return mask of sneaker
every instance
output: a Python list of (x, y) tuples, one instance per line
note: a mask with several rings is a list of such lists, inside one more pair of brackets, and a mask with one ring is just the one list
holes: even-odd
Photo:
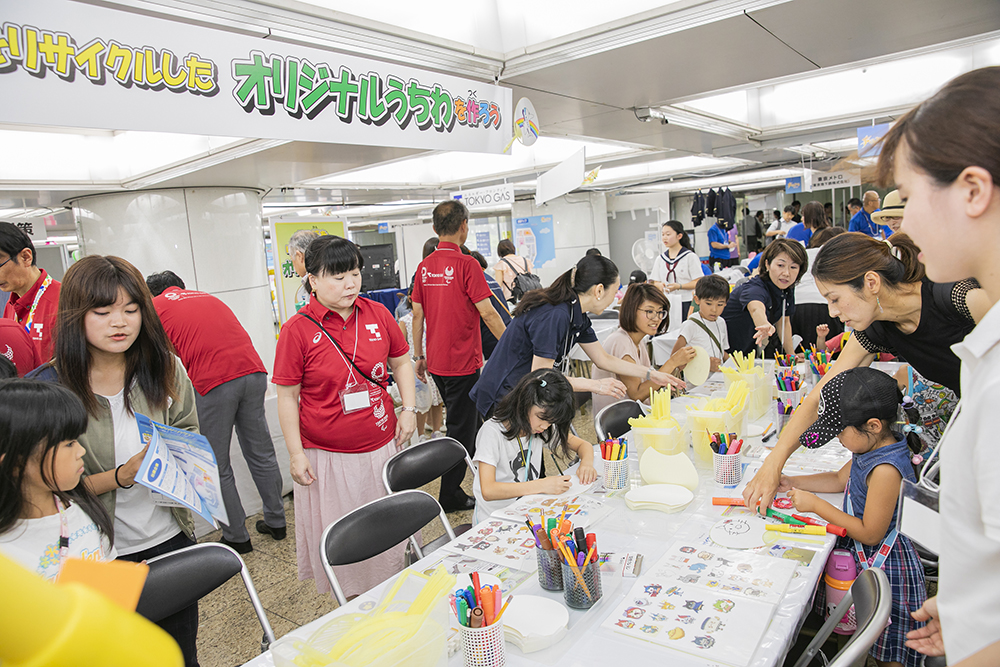
[(429, 437), (429, 439), (434, 439), (442, 437), (442, 432), (440, 431), (434, 431)]
[(219, 542), (228, 546), (235, 550), (238, 554), (243, 555), (247, 554), (253, 551), (253, 547), (251, 542), (249, 539), (243, 542), (232, 542), (223, 537), (222, 537)]
[(258, 533), (271, 536), (274, 540), (279, 541), (285, 539), (287, 532), (287, 527), (285, 526), (278, 528), (268, 526), (262, 519), (256, 522), (255, 527)]

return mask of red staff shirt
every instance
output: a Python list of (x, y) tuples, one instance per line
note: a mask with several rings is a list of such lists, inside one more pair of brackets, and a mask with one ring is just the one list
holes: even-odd
[[(53, 279), (40, 298), (33, 317), (31, 330), (29, 335), (36, 349), (41, 363), (47, 362), (52, 356), (52, 338), (56, 323), (56, 317), (58, 309), (58, 300), (61, 283)], [(2, 318), (12, 319), (24, 325), (34, 301), (37, 291), (47, 276), (45, 269), (40, 269), (41, 274), (35, 283), (21, 298), (15, 293), (11, 293), (10, 298), (5, 307)]]
[(42, 363), (39, 357), (38, 352), (22, 325), (11, 319), (0, 319), (0, 354), (12, 362), (17, 368), (18, 376), (22, 377)]
[(414, 302), (421, 303), (424, 311), (427, 340), (426, 354), (428, 370), (434, 374), (444, 376), (460, 376), (472, 374), (483, 365), (482, 343), (479, 324), (481, 317), (475, 304), (484, 300), (489, 300), (492, 294), (480, 264), (474, 257), (463, 255), (458, 245), (448, 242), (440, 242), (437, 249), (418, 265), (411, 297)]
[[(349, 363), (356, 347), (355, 363), (366, 375), (384, 384), (388, 376), (387, 359), (408, 355), (409, 347), (397, 323), (382, 304), (358, 297), (353, 311), (346, 321), (314, 298), (283, 325), (277, 344), (272, 383), (288, 386), (300, 385), (299, 410), (301, 440), (304, 447), (344, 453), (360, 453), (374, 451), (389, 443), (395, 437), (396, 419), (392, 398), (380, 387), (361, 376)], [(368, 388), (370, 407), (348, 413), (343, 413), (341, 395), (353, 373), (354, 382)], [(316, 324), (304, 316), (309, 315), (323, 326), (344, 351), (343, 356)]]
[(254, 373), (267, 373), (266, 369), (255, 349), (249, 336), (235, 315), (226, 304), (216, 297), (203, 292), (171, 287), (153, 299), (154, 306), (170, 339), (182, 361), (197, 392), (203, 396), (216, 387), (228, 381)]

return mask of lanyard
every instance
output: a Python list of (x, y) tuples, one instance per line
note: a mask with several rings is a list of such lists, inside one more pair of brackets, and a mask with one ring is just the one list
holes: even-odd
[(60, 523), (59, 554), (60, 569), (67, 558), (69, 554), (69, 539), (68, 520), (65, 514), (65, 509), (58, 497), (54, 495), (55, 504), (58, 512)]
[(51, 276), (47, 276), (37, 290), (31, 307), (25, 321), (25, 331), (30, 335), (35, 311), (43, 294), (52, 281)]
[[(870, 559), (866, 557), (862, 544), (858, 540), (854, 539), (854, 547), (863, 570), (872, 567), (881, 569), (898, 537), (898, 531), (894, 528), (885, 537), (877, 550)], [(847, 511), (852, 517), (856, 517), (852, 506), (850, 490), (850, 484), (849, 482), (846, 491), (846, 507)]]
[[(334, 346), (342, 358), (345, 364), (348, 368), (349, 374), (348, 382), (346, 386), (350, 387), (358, 383), (354, 374), (353, 368), (355, 365), (358, 337), (358, 323), (360, 316), (356, 308), (354, 312), (355, 318), (355, 337), (354, 348), (349, 362), (339, 345), (334, 344)], [(332, 344), (334, 339), (327, 334)]]
[[(526, 477), (525, 481), (531, 481), (530, 474), (531, 473), (530, 464), (532, 452), (533, 440), (533, 435), (529, 436), (527, 459), (525, 457), (525, 453), (522, 445), (520, 436), (517, 437), (518, 444), (523, 466), (525, 470)], [(517, 480), (515, 474), (515, 483)]]

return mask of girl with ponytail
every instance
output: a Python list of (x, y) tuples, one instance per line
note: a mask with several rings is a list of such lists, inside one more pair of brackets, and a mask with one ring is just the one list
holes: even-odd
[[(500, 339), (479, 380), (470, 393), (481, 415), (489, 418), (500, 399), (511, 391), (522, 377), (537, 369), (557, 367), (568, 361), (568, 353), (578, 343), (597, 367), (618, 375), (637, 377), (664, 385), (684, 386), (682, 381), (668, 374), (613, 357), (605, 351), (594, 332), (588, 314), (600, 315), (612, 302), (620, 284), (618, 269), (610, 259), (596, 255), (588, 255), (554, 281), (549, 287), (528, 292), (516, 306), (513, 319)], [(621, 398), (626, 394), (626, 386), (616, 378), (595, 379), (573, 377), (568, 379), (574, 391), (594, 393)]]

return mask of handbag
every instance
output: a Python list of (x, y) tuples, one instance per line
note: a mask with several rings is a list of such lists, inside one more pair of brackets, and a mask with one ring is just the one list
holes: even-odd
[(541, 279), (536, 275), (526, 271), (521, 272), (510, 262), (505, 257), (501, 260), (506, 263), (515, 273), (513, 284), (508, 286), (511, 292), (512, 299), (515, 303), (521, 299), (526, 292), (543, 287)]

